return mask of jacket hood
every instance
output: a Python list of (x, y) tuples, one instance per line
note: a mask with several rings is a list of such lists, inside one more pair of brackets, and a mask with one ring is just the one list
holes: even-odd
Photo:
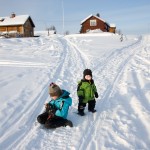
[(60, 97), (69, 96), (70, 94), (68, 91), (64, 90), (62, 90), (62, 94), (63, 93)]
[(60, 97), (60, 99), (64, 99), (62, 100), (64, 101), (70, 105), (71, 107), (72, 103), (72, 100), (69, 95), (71, 94), (67, 91), (66, 90), (62, 90), (63, 93)]

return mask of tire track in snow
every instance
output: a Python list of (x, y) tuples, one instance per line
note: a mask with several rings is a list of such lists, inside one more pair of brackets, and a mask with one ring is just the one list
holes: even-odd
[[(87, 58), (81, 54), (77, 48), (71, 43), (69, 41), (67, 38), (65, 38), (62, 40), (62, 44), (63, 42), (65, 46), (64, 49), (66, 49), (67, 56), (65, 62), (63, 64), (63, 69), (64, 71), (62, 72), (66, 72), (70, 74), (65, 74), (62, 76), (62, 80), (63, 80), (67, 79), (68, 83), (72, 83), (73, 86), (74, 88), (74, 85), (76, 90), (76, 84), (77, 84), (75, 80), (72, 79), (77, 78), (82, 78), (79, 76), (81, 75), (77, 73), (79, 72), (83, 72), (83, 69), (87, 66), (86, 62)], [(69, 89), (73, 87), (71, 85), (69, 85), (69, 87), (66, 86), (68, 85), (65, 85), (65, 88), (69, 88)], [(73, 78), (70, 78), (71, 77)]]
[[(36, 131), (38, 127), (33, 123), (35, 123), (34, 120), (35, 120), (37, 116), (34, 115), (36, 114), (40, 114), (40, 113), (39, 109), (40, 110), (44, 108), (43, 103), (46, 99), (49, 99), (49, 94), (48, 96), (47, 90), (49, 82), (47, 82), (40, 94), (39, 93), (35, 99), (34, 104), (34, 105), (32, 104), (28, 105), (32, 107), (28, 107), (28, 109), (23, 112), (27, 115), (25, 115), (24, 114), (24, 118), (23, 116), (18, 122), (22, 122), (22, 120), (24, 120), (25, 116), (31, 114), (33, 114), (32, 118), (26, 121), (28, 122), (24, 123), (30, 126), (24, 131), (28, 131), (23, 133), (18, 137), (18, 140), (14, 141), (15, 142), (11, 144), (10, 147), (15, 147), (17, 149), (23, 149), (25, 144), (25, 143), (29, 143), (30, 141), (30, 139), (33, 135), (34, 137), (35, 131)], [(65, 48), (62, 53), (59, 65), (58, 67), (57, 65), (58, 69), (53, 69), (53, 73), (52, 71), (50, 75), (50, 81), (53, 76), (55, 76), (57, 78), (61, 73), (63, 69), (63, 63), (60, 62), (63, 62), (65, 60), (66, 56), (66, 54), (68, 53), (64, 52)], [(34, 106), (37, 104), (38, 104), (38, 106)]]
[[(63, 83), (66, 81), (66, 77), (65, 70), (67, 73), (69, 72), (72, 74), (67, 76), (73, 76), (78, 71), (80, 71), (77, 69), (81, 68), (82, 72), (85, 66), (84, 61), (81, 55), (72, 44), (69, 44), (67, 40), (65, 38), (61, 38), (59, 39), (63, 46), (63, 51), (60, 59), (59, 66), (57, 66), (57, 70), (56, 68), (51, 74), (50, 77), (51, 78), (55, 77), (54, 81), (55, 80), (62, 83), (60, 84), (65, 84), (67, 83)], [(29, 142), (30, 144), (30, 139), (36, 134), (38, 134), (37, 126), (33, 126), (35, 125), (31, 122), (35, 119), (31, 120), (30, 118), (29, 122), (27, 122), (25, 123), (30, 125), (26, 133), (22, 134), (19, 139), (18, 142), (13, 143), (11, 146), (15, 147), (18, 149), (23, 149), (26, 144), (27, 146)], [(63, 129), (62, 131), (50, 132), (48, 136), (50, 136), (55, 137), (56, 135), (54, 134), (58, 134), (59, 136), (60, 141), (63, 141), (64, 137), (60, 135), (65, 135), (65, 137), (68, 140), (64, 141), (64, 147), (65, 145), (69, 147), (69, 143), (67, 141), (70, 141), (73, 132), (68, 131)], [(45, 98), (47, 98), (47, 92), (46, 87), (47, 89), (46, 85), (44, 90), (43, 88), (43, 96), (40, 97), (35, 103), (35, 104), (39, 101), (41, 101), (41, 103), (38, 107), (39, 110)], [(65, 88), (72, 89), (76, 88), (76, 82), (71, 84)], [(58, 148), (59, 150), (59, 146), (56, 145), (51, 146), (54, 147), (56, 149)], [(31, 110), (29, 108), (28, 113), (29, 115), (31, 111)], [(38, 112), (33, 112), (33, 114), (38, 114)], [(68, 83), (69, 81), (71, 83), (70, 79), (68, 79)], [(83, 64), (83, 67), (80, 65)], [(21, 137), (21, 141), (19, 141), (20, 139)], [(46, 143), (49, 143), (49, 139), (48, 142)], [(32, 142), (31, 145), (32, 147)], [(78, 65), (79, 67), (77, 67)], [(34, 116), (33, 117), (34, 119)], [(65, 133), (62, 133), (63, 132)], [(33, 144), (34, 146), (34, 143)], [(46, 148), (46, 145), (45, 146)]]
[[(144, 92), (143, 91), (145, 90), (141, 89), (142, 85), (141, 87), (139, 80), (137, 73), (134, 70), (130, 73), (132, 73), (132, 76), (134, 84), (138, 90), (138, 94), (135, 90), (131, 88), (130, 89), (134, 95), (135, 97), (132, 98), (134, 102), (131, 102), (134, 104), (132, 105), (131, 106), (134, 111), (135, 112), (137, 113), (140, 119), (138, 119), (143, 121), (138, 124), (142, 127), (140, 128), (143, 128), (142, 133), (144, 135), (143, 138), (147, 137), (146, 139), (150, 138), (148, 136), (150, 133), (149, 128), (149, 124), (147, 124), (147, 120), (146, 120), (145, 119), (146, 115), (148, 120), (149, 116), (147, 115), (148, 114), (150, 113), (150, 108), (148, 100), (145, 96)], [(142, 112), (143, 112), (145, 113), (141, 113)], [(145, 114), (145, 117), (142, 116), (144, 116)], [(136, 104), (136, 108), (135, 106)], [(148, 131), (148, 135), (147, 133)], [(146, 112), (148, 113), (146, 114), (147, 113)]]
[[(60, 82), (62, 82), (60, 83), (66, 87), (64, 88), (74, 91), (75, 88), (76, 90), (76, 81), (73, 80), (69, 77), (72, 76), (72, 78), (76, 77), (76, 75), (79, 70), (79, 68), (83, 71), (84, 66), (85, 68), (84, 59), (81, 55), (72, 44), (68, 43), (68, 42), (65, 38), (61, 38), (60, 40), (64, 46), (64, 51), (62, 52), (67, 54), (66, 55), (62, 64), (61, 69), (59, 67), (60, 74), (56, 76), (57, 81)], [(75, 128), (67, 129), (68, 128), (63, 128), (63, 130), (56, 130), (55, 132), (51, 132), (47, 135), (55, 138), (51, 138), (51, 147), (54, 149), (71, 149), (71, 139), (73, 134), (74, 136)], [(49, 147), (49, 140), (44, 139), (46, 140), (44, 147), (44, 148)], [(56, 136), (59, 137), (59, 140), (55, 141)], [(72, 109), (71, 107), (69, 111), (72, 111), (73, 107)], [(69, 73), (70, 74), (65, 74), (65, 72)], [(83, 64), (82, 66), (80, 65)], [(65, 141), (64, 139), (65, 137)], [(73, 100), (74, 102), (74, 99)]]
[[(56, 70), (56, 74), (55, 78), (57, 82), (59, 82), (63, 85), (66, 87), (64, 88), (74, 91), (75, 88), (76, 90), (76, 81), (75, 81), (71, 79), (70, 78), (71, 75), (74, 78), (79, 70), (82, 70), (82, 72), (84, 67), (85, 67), (84, 61), (85, 57), (83, 59), (80, 52), (70, 43), (64, 38), (61, 38), (60, 40), (64, 46), (63, 51), (64, 54), (65, 52), (65, 57), (62, 59), (63, 61), (62, 65)], [(75, 131), (74, 131), (75, 129), (67, 130), (66, 128), (63, 128), (63, 130), (57, 130), (54, 132), (50, 132), (47, 136), (53, 137), (51, 139), (51, 147), (54, 149), (62, 149), (71, 148), (71, 138)], [(46, 140), (45, 137), (44, 138), (46, 141), (44, 145), (45, 149), (47, 147), (49, 147), (49, 140)], [(59, 140), (57, 140), (57, 144), (54, 143), (56, 143), (55, 138), (56, 136), (59, 137)], [(65, 72), (69, 73), (70, 74), (65, 74)], [(82, 63), (82, 67), (81, 65)], [(64, 139), (65, 137), (65, 141)], [(63, 144), (62, 142), (63, 140)]]
[(17, 67), (22, 67), (20, 68), (25, 67), (39, 68), (43, 68), (50, 67), (50, 64), (42, 63), (40, 63), (36, 62), (38, 63), (32, 62), (19, 61), (7, 60), (0, 60), (0, 64), (1, 68), (2, 66)]
[[(76, 128), (71, 129), (71, 130), (67, 128), (59, 129), (55, 131), (48, 131), (42, 130), (44, 131), (39, 131), (38, 126), (34, 126), (35, 115), (39, 113), (43, 107), (43, 103), (47, 98), (48, 100), (47, 90), (47, 86), (48, 84), (46, 83), (43, 88), (43, 89), (39, 95), (37, 95), (37, 100), (35, 97), (35, 102), (30, 104), (34, 105), (30, 107), (29, 107), (27, 112), (24, 111), (25, 114), (23, 116), (21, 121), (21, 119), (13, 126), (12, 126), (15, 131), (15, 125), (17, 125), (21, 123), (24, 119), (26, 120), (24, 124), (28, 125), (20, 128), (16, 135), (18, 136), (16, 141), (15, 138), (10, 145), (11, 148), (22, 149), (32, 149), (32, 147), (36, 147), (33, 145), (36, 144), (41, 144), (41, 148), (43, 148), (47, 149), (51, 147), (54, 149), (69, 149), (71, 145), (71, 141), (72, 135), (74, 135), (76, 131)], [(89, 64), (85, 63), (85, 61), (87, 61), (86, 55), (81, 54), (79, 49), (75, 48), (77, 47), (71, 43), (70, 43), (64, 38), (60, 38), (60, 42), (64, 45), (62, 55), (58, 64), (59, 64), (57, 69), (53, 68), (53, 71), (51, 68), (50, 81), (55, 76), (54, 80), (59, 82), (63, 85), (69, 89), (76, 89), (76, 81), (74, 80), (71, 82), (70, 78), (66, 80), (67, 73), (66, 75), (64, 70), (68, 70), (66, 72), (70, 72), (71, 73), (67, 76), (71, 76), (76, 77), (72, 74), (76, 74), (80, 71), (82, 72), (84, 68)], [(98, 116), (86, 116), (88, 117), (88, 121), (93, 120), (89, 127), (90, 128), (86, 127), (86, 131), (81, 132), (84, 138), (81, 139), (81, 144), (79, 148), (84, 149), (88, 143), (91, 144), (91, 143), (96, 144), (92, 138), (92, 142), (88, 136), (90, 135), (94, 135), (100, 125), (100, 119), (105, 120), (105, 116), (99, 116), (96, 114)], [(121, 73), (114, 76), (116, 77), (113, 81), (111, 86), (107, 89), (106, 90), (101, 102), (99, 102), (99, 105), (101, 105), (100, 110), (102, 107), (102, 112), (109, 102), (109, 96), (111, 95), (110, 93), (114, 88), (117, 83), (117, 82), (121, 75)], [(126, 65), (130, 59), (126, 59), (127, 61), (122, 62), (122, 66), (120, 65), (119, 69), (117, 70), (117, 74), (120, 70), (122, 72)], [(33, 142), (37, 140), (29, 141), (34, 138), (35, 138), (35, 134), (36, 135), (41, 137), (41, 139), (39, 143), (35, 143)], [(25, 116), (31, 114), (32, 111), (31, 119), (27, 120)], [(110, 68), (112, 64), (109, 67), (108, 63), (104, 64), (104, 70), (107, 65), (108, 65), (108, 70), (112, 70)], [(60, 137), (56, 144), (56, 137)], [(101, 71), (97, 70), (99, 71), (95, 71), (98, 75)], [(68, 81), (72, 83), (68, 86)], [(38, 108), (35, 112), (34, 107)], [(116, 57), (114, 56), (110, 59), (113, 61), (112, 59)], [(13, 137), (13, 135), (10, 140), (11, 141)], [(88, 133), (86, 132), (88, 129)], [(4, 144), (8, 144), (10, 143), (6, 143)], [(79, 73), (78, 76), (80, 75)], [(68, 144), (67, 142), (68, 139)]]
[[(83, 135), (83, 138), (81, 139), (81, 143), (78, 149), (80, 150), (89, 149), (87, 148), (91, 146), (93, 147), (92, 143), (96, 144), (95, 147), (99, 144), (95, 142), (93, 136), (97, 134), (100, 129), (103, 125), (101, 122), (104, 122), (106, 117), (110, 115), (109, 114), (106, 110), (106, 108), (109, 109), (110, 105), (109, 99), (113, 93), (113, 91), (118, 82), (122, 75), (125, 68), (128, 63), (133, 57), (137, 52), (137, 48), (138, 50), (141, 46), (141, 37), (137, 42), (130, 46), (122, 50), (122, 52), (117, 55), (112, 56), (108, 59), (110, 60), (102, 66), (103, 70), (103, 71), (101, 71), (100, 70), (101, 74), (106, 71), (107, 75), (109, 72), (112, 77), (112, 70), (117, 68), (117, 72), (113, 75), (114, 78), (112, 80), (110, 85), (108, 85), (108, 87), (103, 93), (101, 100), (97, 102), (96, 106), (99, 111), (100, 109), (99, 115), (97, 113), (95, 118), (94, 116), (94, 120), (91, 124), (91, 125), (86, 127), (86, 129), (82, 135)], [(112, 60), (121, 60), (121, 62), (115, 61), (115, 62)], [(90, 115), (88, 120), (92, 120), (92, 118)], [(97, 74), (99, 74), (99, 70), (98, 72), (97, 70)], [(87, 123), (88, 126), (91, 123)], [(111, 66), (115, 66), (114, 68)], [(105, 68), (109, 70), (105, 70)], [(105, 80), (104, 78), (102, 81)], [(126, 51), (125, 53), (123, 52)], [(91, 138), (92, 136), (92, 140)]]
[[(36, 130), (37, 126), (36, 128), (34, 124), (37, 116), (34, 116), (40, 114), (41, 109), (43, 109), (43, 104), (46, 99), (48, 99), (49, 96), (47, 92), (47, 88), (48, 84), (47, 83), (43, 86), (42, 90), (43, 89), (35, 98), (31, 103), (30, 102), (23, 111), (14, 118), (16, 119), (12, 121), (11, 128), (5, 129), (5, 134), (1, 134), (1, 139), (3, 142), (1, 143), (1, 147), (8, 147), (8, 149), (16, 148), (14, 149), (20, 149), (24, 143), (30, 139), (29, 137), (32, 137), (34, 134), (33, 130)], [(10, 130), (15, 132), (12, 135), (12, 136), (8, 138), (7, 136)], [(22, 62), (16, 61), (13, 64), (14, 66), (19, 64), (22, 65)], [(16, 128), (18, 125), (19, 129), (16, 132)], [(24, 123), (24, 126), (19, 126), (19, 125), (23, 123)], [(49, 48), (49, 44), (47, 42), (47, 48)], [(38, 66), (40, 65), (36, 66), (34, 62), (34, 67), (40, 67)], [(17, 138), (13, 138), (16, 134), (17, 136)], [(61, 66), (63, 65), (60, 63), (58, 67)], [(56, 72), (54, 72), (54, 75), (58, 73)], [(65, 55), (62, 57), (65, 58)], [(31, 63), (28, 64), (31, 65)], [(7, 127), (8, 126), (4, 127), (7, 128)], [(45, 46), (44, 49), (46, 48)], [(17, 108), (16, 111), (18, 110)], [(29, 118), (27, 117), (30, 116)], [(38, 64), (40, 63), (36, 63)], [(7, 62), (8, 64), (8, 61)], [(10, 61), (9, 62), (10, 64)]]
[(114, 58), (112, 57), (116, 57), (114, 56), (119, 54), (117, 53), (121, 53), (122, 55), (122, 51), (124, 51), (126, 49), (133, 47), (141, 41), (141, 37), (139, 37), (139, 39), (135, 42), (131, 44), (120, 49), (117, 49), (111, 53), (106, 57), (107, 58), (101, 61), (100, 60), (100, 64), (99, 62), (96, 66), (93, 67), (93, 71), (99, 69), (97, 70), (103, 71), (101, 70), (105, 69), (105, 64), (106, 66), (108, 62), (112, 59)]
[[(14, 146), (14, 148), (17, 148), (17, 144), (18, 146), (20, 142), (21, 144), (21, 140), (25, 137), (28, 132), (30, 132), (31, 126), (35, 119), (35, 115), (40, 113), (41, 105), (43, 105), (43, 100), (47, 99), (47, 93), (45, 92), (47, 88), (47, 85), (45, 85), (45, 86), (41, 92), (41, 93), (38, 94), (33, 101), (26, 106), (20, 114), (13, 112), (13, 114), (18, 114), (13, 121), (12, 120), (10, 125), (11, 127), (12, 128), (4, 129), (6, 131), (4, 135), (0, 135), (2, 136), (0, 141), (2, 140), (1, 146), (4, 147), (7, 145), (8, 145), (8, 149), (10, 148), (11, 150)], [(7, 136), (10, 130), (15, 132), (8, 138)], [(18, 109), (17, 107), (15, 111), (18, 112), (19, 107)], [(16, 138), (12, 138), (16, 136), (14, 135), (18, 135), (17, 136)], [(19, 127), (20, 128), (16, 130), (17, 127)], [(22, 124), (22, 126), (19, 125)], [(7, 126), (4, 127), (7, 128)], [(9, 125), (8, 122), (7, 124)], [(11, 142), (8, 142), (9, 141)]]
[(73, 50), (75, 52), (72, 54), (76, 54), (77, 56), (76, 60), (80, 62), (77, 64), (80, 64), (80, 65), (76, 67), (81, 67), (81, 64), (84, 64), (83, 65), (82, 70), (83, 72), (83, 69), (88, 68), (90, 68), (90, 61), (86, 55), (83, 53), (85, 52), (83, 52), (72, 42), (67, 38), (66, 39), (69, 46), (70, 44), (70, 50)]

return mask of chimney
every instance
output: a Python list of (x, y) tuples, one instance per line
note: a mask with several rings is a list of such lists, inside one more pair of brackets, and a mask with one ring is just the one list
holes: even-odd
[(11, 18), (13, 18), (17, 15), (14, 13), (12, 13), (10, 17)]

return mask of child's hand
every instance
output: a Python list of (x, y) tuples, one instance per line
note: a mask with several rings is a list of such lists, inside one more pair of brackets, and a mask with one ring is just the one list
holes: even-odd
[(98, 98), (99, 97), (97, 92), (95, 92), (95, 98)]
[(45, 108), (48, 108), (49, 104), (47, 103), (45, 103)]

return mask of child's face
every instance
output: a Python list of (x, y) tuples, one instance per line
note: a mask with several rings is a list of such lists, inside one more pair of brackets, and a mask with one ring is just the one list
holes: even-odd
[(93, 78), (89, 75), (85, 75), (85, 79), (87, 80), (91, 80)]
[(52, 99), (55, 100), (59, 97), (57, 96), (51, 96)]

